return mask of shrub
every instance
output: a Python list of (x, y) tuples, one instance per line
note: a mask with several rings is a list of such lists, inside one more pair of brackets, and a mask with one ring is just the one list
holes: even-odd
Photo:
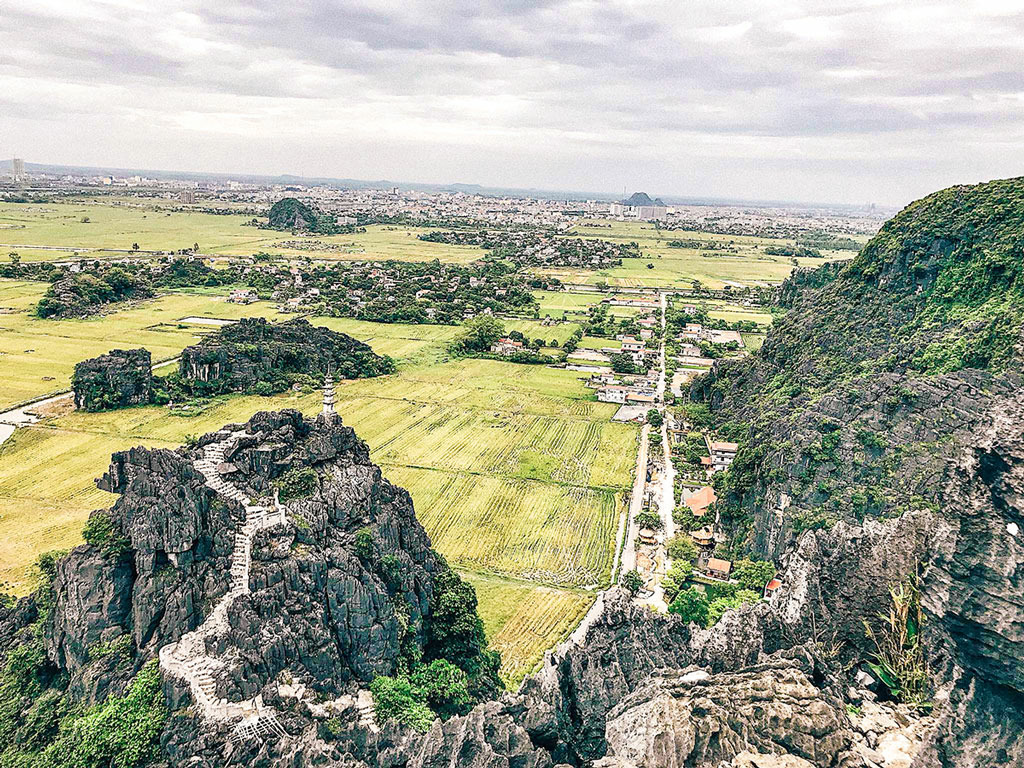
[(108, 512), (104, 510), (97, 510), (90, 514), (86, 524), (83, 528), (82, 534), (84, 539), (89, 545), (102, 549), (105, 553), (117, 556), (129, 549), (129, 542), (116, 530)]
[(372, 559), (374, 552), (374, 544), (372, 530), (368, 527), (363, 527), (356, 532), (355, 539), (355, 549), (358, 556), (364, 560), (368, 560)]
[(408, 678), (401, 676), (394, 677), (378, 676), (370, 683), (370, 691), (374, 701), (375, 713), (378, 722), (382, 724), (393, 717), (403, 724), (421, 732), (427, 732), (434, 719), (434, 714), (422, 699), (416, 695)]
[(474, 703), (468, 689), (468, 678), (465, 672), (444, 659), (436, 659), (429, 664), (422, 666), (413, 673), (411, 680), (414, 693), (425, 701), (432, 711), (444, 719), (454, 716), (468, 713)]
[(929, 707), (928, 696), (929, 674), (927, 661), (921, 639), (921, 631), (925, 622), (925, 616), (921, 604), (918, 580), (915, 576), (905, 582), (890, 586), (891, 605), (888, 614), (878, 614), (882, 622), (876, 631), (865, 621), (867, 636), (875, 643), (874, 661), (868, 663), (871, 669), (887, 687), (894, 699), (920, 709)]
[(643, 586), (643, 580), (639, 573), (634, 569), (624, 573), (621, 580), (622, 586), (630, 592), (631, 594), (636, 595)]
[(732, 576), (740, 585), (743, 589), (760, 592), (765, 586), (776, 574), (776, 567), (769, 561), (752, 561), (748, 559), (744, 559), (734, 562)]
[(152, 660), (142, 667), (122, 697), (110, 697), (103, 703), (91, 707), (80, 716), (66, 718), (61, 724), (58, 736), (43, 752), (37, 765), (41, 768), (135, 768), (151, 763), (158, 756), (159, 738), (168, 714), (165, 706), (161, 680), (157, 660)]
[(303, 467), (293, 466), (273, 482), (279, 493), (279, 499), (282, 503), (297, 499), (309, 497), (317, 488), (317, 473), (310, 467)]
[(742, 589), (735, 592), (732, 596), (726, 597), (719, 597), (711, 601), (709, 606), (708, 615), (707, 626), (712, 626), (718, 622), (722, 616), (727, 610), (740, 608), (744, 605), (756, 602), (761, 599), (761, 593)]

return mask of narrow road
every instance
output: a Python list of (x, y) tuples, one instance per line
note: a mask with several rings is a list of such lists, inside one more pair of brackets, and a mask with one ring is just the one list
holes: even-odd
[(622, 552), (619, 574), (636, 569), (636, 554), (635, 543), (637, 531), (635, 517), (642, 509), (644, 492), (646, 485), (646, 473), (648, 461), (648, 446), (650, 430), (650, 425), (644, 424), (641, 431), (640, 442), (637, 459), (635, 480), (627, 515), (625, 545)]
[[(40, 416), (35, 412), (38, 408), (69, 399), (73, 396), (73, 392), (69, 390), (53, 394), (45, 395), (4, 412), (0, 412), (0, 446), (13, 435), (17, 428), (33, 424), (40, 420)], [(151, 365), (154, 371), (177, 362), (180, 358), (176, 357)]]

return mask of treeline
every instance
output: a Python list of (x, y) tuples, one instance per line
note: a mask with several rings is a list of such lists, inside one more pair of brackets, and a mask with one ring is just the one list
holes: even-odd
[(780, 246), (767, 246), (764, 250), (765, 254), (797, 258), (823, 258), (821, 253), (818, 249), (798, 245), (794, 246), (788, 245)]
[(235, 281), (236, 275), (232, 270), (214, 270), (200, 261), (185, 258), (158, 262), (127, 262), (113, 265), (102, 262), (93, 262), (88, 268), (75, 271), (68, 267), (50, 270), (46, 273), (53, 282), (35, 308), (34, 313), (39, 318), (85, 317), (101, 311), (108, 305), (126, 301), (149, 298), (155, 295), (157, 289), (224, 285)]
[(622, 265), (622, 258), (640, 258), (640, 250), (637, 242), (619, 243), (593, 238), (556, 236), (553, 232), (543, 232), (511, 229), (498, 231), (482, 229), (462, 229), (423, 233), (418, 236), (419, 240), (456, 245), (467, 245), (476, 246), (489, 250), (493, 257), (510, 261), (518, 267), (537, 266), (574, 266), (588, 268), (602, 268)]

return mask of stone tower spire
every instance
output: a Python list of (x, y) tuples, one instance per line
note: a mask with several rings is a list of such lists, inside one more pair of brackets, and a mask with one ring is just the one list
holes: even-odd
[(335, 418), (337, 414), (334, 407), (335, 395), (333, 380), (329, 368), (325, 376), (323, 388), (323, 407), (322, 412), (325, 417), (329, 419)]

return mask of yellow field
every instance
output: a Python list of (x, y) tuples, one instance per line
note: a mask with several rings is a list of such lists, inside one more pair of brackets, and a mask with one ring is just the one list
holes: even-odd
[(532, 672), (539, 664), (545, 651), (565, 639), (593, 603), (594, 594), (589, 592), (538, 587), (527, 583), (494, 578), (466, 572), (462, 574), (476, 589), (480, 605), (480, 613), (490, 645), (502, 653), (503, 661), (501, 673), (507, 687), (514, 690), (526, 675)]
[[(765, 246), (793, 244), (788, 240), (698, 232), (658, 230), (650, 223), (609, 221), (610, 226), (577, 226), (573, 230), (587, 237), (596, 237), (615, 242), (638, 242), (643, 258), (623, 260), (623, 266), (595, 271), (554, 267), (537, 271), (559, 278), (562, 282), (592, 285), (602, 281), (614, 286), (635, 287), (644, 286), (689, 287), (695, 279), (710, 288), (721, 288), (728, 284), (741, 285), (781, 282), (794, 268), (790, 257), (770, 255), (764, 252)], [(728, 245), (734, 252), (669, 247), (666, 243), (677, 238), (719, 242)], [(825, 259), (801, 259), (799, 266), (819, 266)], [(849, 254), (837, 253), (828, 257), (848, 258)]]
[[(323, 259), (357, 259), (423, 261), (437, 259), (465, 264), (482, 257), (486, 252), (478, 247), (450, 245), (420, 241), (416, 236), (428, 228), (376, 225), (367, 228), (367, 232), (348, 235), (304, 237), (247, 226), (251, 216), (166, 211), (166, 203), (154, 201), (90, 201), (69, 203), (26, 204), (0, 203), (0, 246), (4, 253), (16, 252), (26, 261), (51, 261), (91, 255), (115, 255), (102, 249), (130, 250), (135, 242), (143, 250), (178, 250), (198, 244), (203, 254), (246, 255), (262, 251), (285, 256), (299, 256)], [(329, 250), (310, 250), (278, 245), (294, 240), (309, 240), (327, 244)]]
[(47, 284), (5, 280), (0, 280), (0, 306), (16, 309), (14, 313), (0, 314), (0, 407), (5, 408), (30, 399), (68, 389), (75, 364), (115, 348), (146, 347), (155, 361), (175, 357), (186, 346), (196, 343), (200, 335), (215, 327), (177, 323), (187, 316), (202, 316), (232, 319), (251, 316), (280, 317), (272, 303), (260, 302), (244, 306), (229, 303), (222, 297), (179, 293), (169, 294), (105, 315), (82, 319), (37, 319), (31, 316), (31, 309), (45, 291)]

